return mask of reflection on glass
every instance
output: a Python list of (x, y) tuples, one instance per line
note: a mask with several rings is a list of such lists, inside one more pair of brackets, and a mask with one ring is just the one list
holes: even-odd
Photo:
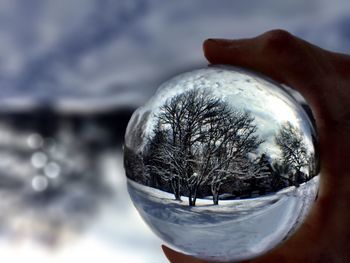
[(304, 219), (317, 194), (319, 169), (315, 130), (308, 116), (301, 106), (284, 90), (276, 84), (252, 73), (240, 69), (223, 67), (212, 67), (186, 73), (172, 79), (161, 86), (157, 93), (145, 106), (138, 109), (130, 120), (126, 134), (124, 152), (124, 161), (130, 195), (142, 217), (163, 240), (176, 249), (201, 258), (224, 261), (247, 259), (268, 251), (289, 236)]

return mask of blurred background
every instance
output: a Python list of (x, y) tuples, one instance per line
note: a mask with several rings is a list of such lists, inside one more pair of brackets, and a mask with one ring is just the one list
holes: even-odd
[(161, 82), (174, 75), (190, 69), (207, 66), (201, 50), (202, 41), (208, 37), (231, 38), (251, 37), (274, 28), (283, 28), (324, 48), (345, 53), (350, 53), (350, 4), (348, 0), (298, 0), (290, 1), (268, 0), (221, 1), (199, 0), (194, 1), (126, 0), (27, 0), (0, 0), (0, 244), (1, 260), (5, 262), (97, 262), (167, 262), (160, 249), (161, 242), (142, 221), (131, 203), (126, 190), (121, 150), (125, 127), (133, 111), (150, 97)]

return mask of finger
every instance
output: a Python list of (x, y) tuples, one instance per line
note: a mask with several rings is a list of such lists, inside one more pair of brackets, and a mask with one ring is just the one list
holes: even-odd
[(246, 67), (259, 71), (279, 81), (286, 82), (295, 82), (301, 84), (310, 82), (310, 77), (314, 75), (319, 74), (321, 69), (315, 66), (315, 62), (320, 59), (319, 55), (321, 49), (306, 42), (298, 38), (283, 30), (273, 30), (251, 39), (228, 40), (226, 39), (209, 39), (205, 41), (203, 45), (204, 53), (209, 62), (216, 64), (228, 64)]
[(324, 117), (331, 113), (330, 109), (324, 107), (326, 101), (329, 101), (329, 95), (320, 83), (324, 85), (327, 80), (327, 76), (334, 70), (329, 58), (330, 53), (300, 39), (287, 32), (280, 30), (275, 30), (266, 33), (254, 38), (248, 39), (233, 40), (213, 39), (206, 40), (203, 45), (204, 53), (209, 62), (213, 64), (228, 64), (248, 68), (262, 73), (278, 81), (286, 84), (294, 88), (302, 93), (315, 111), (315, 115), (320, 115)]
[(168, 260), (172, 263), (205, 263), (205, 261), (200, 260), (187, 255), (182, 254), (175, 251), (163, 245), (162, 244), (162, 249)]

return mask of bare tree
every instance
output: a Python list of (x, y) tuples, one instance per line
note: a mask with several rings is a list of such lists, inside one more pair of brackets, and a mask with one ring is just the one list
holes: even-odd
[(181, 164), (181, 154), (178, 148), (169, 143), (169, 136), (168, 131), (161, 130), (159, 124), (158, 127), (154, 130), (154, 134), (153, 138), (149, 140), (150, 142), (148, 146), (147, 153), (144, 158), (145, 165), (147, 170), (146, 176), (148, 177), (148, 184), (153, 187), (160, 188), (162, 184), (162, 181), (167, 181), (171, 187), (171, 189), (174, 195), (176, 200), (181, 200), (181, 179), (180, 174), (183, 173), (183, 168)]
[(287, 167), (294, 171), (293, 177), (294, 184), (298, 185), (299, 177), (303, 176), (302, 168), (306, 167), (308, 163), (308, 157), (309, 159), (307, 148), (303, 138), (303, 136), (300, 130), (292, 125), (290, 122), (285, 122), (281, 127), (278, 133), (275, 138), (275, 142), (279, 147), (282, 153), (282, 164)]
[(211, 118), (218, 118), (218, 112), (222, 104), (221, 100), (209, 96), (208, 92), (204, 90), (199, 90), (195, 89), (177, 96), (168, 101), (160, 110), (159, 119), (159, 125), (164, 129), (169, 130), (169, 137), (167, 149), (167, 158), (171, 158), (169, 165), (173, 167), (177, 171), (172, 173), (180, 175), (180, 183), (179, 188), (182, 184), (186, 190), (189, 200), (189, 205), (195, 205), (198, 187), (204, 182), (204, 174), (196, 172), (196, 168), (200, 167), (198, 156), (203, 155), (203, 149), (202, 144), (209, 137), (206, 133), (206, 126)]
[(214, 121), (208, 132), (213, 134), (213, 135), (208, 142), (210, 150), (203, 155), (207, 157), (207, 163), (204, 163), (202, 173), (205, 174), (211, 187), (211, 190), (214, 204), (218, 204), (220, 191), (221, 186), (225, 183), (234, 180), (236, 176), (248, 176), (249, 169), (252, 165), (252, 161), (249, 159), (248, 154), (256, 151), (262, 141), (255, 135), (257, 128), (253, 123), (254, 119), (248, 112), (240, 112), (229, 108), (228, 110), (224, 115), (221, 111), (220, 116), (224, 116), (224, 118), (218, 122)]
[(152, 158), (161, 164), (151, 163), (151, 167), (163, 178), (175, 182), (173, 190), (177, 200), (182, 193), (186, 193), (189, 199), (189, 206), (195, 206), (197, 194), (201, 186), (210, 184), (212, 191), (214, 203), (218, 204), (218, 197), (221, 185), (234, 174), (228, 170), (241, 160), (247, 160), (248, 153), (256, 150), (262, 141), (255, 135), (257, 128), (253, 123), (255, 119), (248, 113), (235, 110), (230, 107), (223, 101), (210, 95), (207, 90), (194, 89), (178, 95), (168, 101), (162, 106), (158, 115), (158, 122), (154, 130), (154, 138), (160, 130), (167, 135), (167, 139), (157, 143), (157, 153)]

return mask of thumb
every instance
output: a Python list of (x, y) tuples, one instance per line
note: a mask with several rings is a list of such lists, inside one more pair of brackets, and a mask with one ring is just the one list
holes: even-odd
[(200, 260), (187, 255), (181, 254), (163, 245), (162, 244), (162, 249), (168, 260), (172, 263), (205, 263), (205, 261)]

